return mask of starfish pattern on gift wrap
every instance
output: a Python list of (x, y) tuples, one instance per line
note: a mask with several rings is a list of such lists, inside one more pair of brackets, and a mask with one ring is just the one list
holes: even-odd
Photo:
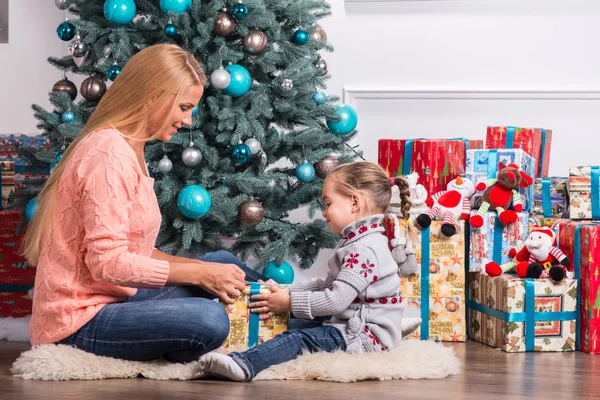
[(442, 305), (442, 297), (438, 295), (434, 296), (432, 298), (434, 301), (434, 305), (440, 303), (438, 304)]
[(454, 256), (456, 257), (451, 257), (452, 262), (455, 264), (461, 264), (462, 259), (463, 261), (463, 256), (459, 255)]
[(453, 341), (461, 341), (461, 339), (463, 335), (455, 332), (454, 333), (450, 335), (450, 337), (452, 340)]

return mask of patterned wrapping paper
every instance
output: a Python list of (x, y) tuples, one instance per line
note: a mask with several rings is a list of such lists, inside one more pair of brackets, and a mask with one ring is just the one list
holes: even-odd
[[(511, 261), (511, 259), (508, 255), (509, 250), (520, 242), (524, 242), (529, 233), (529, 218), (528, 213), (518, 213), (518, 220), (513, 224), (503, 226), (498, 220), (496, 212), (487, 212), (484, 218), (484, 225), (478, 229), (471, 228), (470, 238), (469, 259), (469, 271), (484, 271), (487, 263), (491, 261), (501, 264)], [(475, 210), (471, 212), (471, 216), (477, 213)], [(500, 256), (494, 257), (494, 252)]]
[[(472, 271), (469, 275), (469, 300), (483, 305), (490, 308), (508, 313), (524, 313), (526, 301), (525, 296), (525, 280), (514, 276), (505, 274), (497, 277), (490, 277), (484, 274)], [(525, 322), (506, 322), (502, 320), (469, 308), (469, 338), (502, 350), (506, 352), (526, 352)], [(575, 312), (577, 305), (577, 280), (567, 279), (555, 284), (551, 279), (536, 279), (534, 283), (534, 312)], [(574, 351), (576, 346), (576, 319), (561, 321), (534, 321), (534, 342), (533, 351), (558, 352)]]
[(446, 189), (447, 183), (464, 173), (465, 151), (471, 148), (483, 148), (483, 141), (462, 139), (434, 139), (430, 140), (420, 139), (380, 139), (378, 146), (378, 163), (387, 173), (391, 177), (417, 172), (420, 174), (418, 183), (423, 185), (429, 194)]
[[(428, 331), (428, 337), (422, 337), (422, 327), (406, 338), (411, 339), (430, 339), (434, 340), (464, 342), (467, 338), (466, 333), (465, 252), (465, 222), (461, 220), (457, 225), (458, 229), (456, 234), (449, 239), (440, 233), (442, 221), (433, 221), (429, 229), (429, 256), (428, 279), (429, 285), (428, 312), (423, 319), (424, 325), (429, 318)], [(421, 233), (414, 238), (416, 249), (416, 255), (419, 266), (419, 273), (400, 278), (403, 301), (406, 301), (404, 314), (404, 318), (424, 316), (421, 311), (423, 279), (421, 274), (424, 252)]]
[(547, 177), (549, 173), (550, 156), (552, 137), (552, 131), (540, 128), (527, 128), (500, 126), (496, 127), (488, 126), (487, 129), (485, 149), (494, 149), (509, 148), (522, 149), (537, 161), (535, 172), (531, 177)]
[(10, 205), (11, 199), (11, 194), (13, 193), (15, 184), (15, 165), (14, 161), (0, 161), (0, 190), (2, 198), (0, 204), (0, 209), (6, 208)]
[[(250, 302), (250, 291), (251, 285), (247, 284), (240, 297), (236, 299), (235, 303), (228, 305), (222, 303), (228, 313), (230, 321), (230, 334), (218, 352), (227, 353), (239, 351), (246, 351), (249, 347), (250, 329), (251, 322), (250, 321), (251, 315), (249, 306)], [(289, 313), (286, 313), (273, 316), (267, 320), (258, 322), (258, 339), (257, 344), (261, 344), (273, 338), (277, 335), (286, 331), (288, 327)], [(271, 293), (268, 288), (269, 284), (260, 284), (260, 293)], [(288, 285), (277, 285), (282, 288), (287, 289)], [(256, 314), (257, 319), (260, 314)]]
[[(550, 218), (569, 218), (569, 204), (568, 177), (552, 177), (548, 178), (537, 178), (533, 186), (533, 200), (532, 215)], [(544, 199), (550, 200), (547, 205)]]
[(569, 185), (570, 219), (582, 219), (586, 220), (593, 219), (600, 219), (600, 189), (598, 186), (598, 176), (600, 169), (598, 166), (579, 166), (569, 168)]
[(23, 159), (17, 150), (21, 146), (30, 147), (34, 147), (43, 151), (51, 151), (51, 142), (48, 138), (41, 136), (32, 136), (11, 134), (9, 135), (0, 135), (0, 160), (13, 161), (15, 162), (15, 168), (18, 172), (26, 165), (27, 160)]
[[(520, 170), (533, 177), (534, 171), (535, 160), (522, 150), (518, 149), (503, 149), (495, 150), (491, 150), (468, 150), (466, 161), (466, 178), (470, 179), (476, 185), (480, 182), (496, 177), (498, 171), (498, 167), (500, 162), (507, 164), (513, 163), (519, 165)], [(530, 185), (528, 188), (519, 188), (519, 191), (524, 211), (530, 211), (533, 204), (533, 189)], [(477, 192), (473, 197), (481, 197), (484, 192)]]
[[(580, 351), (595, 354), (600, 354), (600, 223), (580, 222), (571, 222), (561, 225), (560, 232), (561, 249), (575, 264), (579, 264), (580, 276)], [(579, 239), (576, 243), (575, 232), (579, 225)]]
[(27, 293), (19, 292), (0, 292), (0, 318), (5, 318), (9, 317), (18, 318), (24, 317), (32, 313), (32, 300)]
[(30, 267), (26, 259), (19, 254), (21, 235), (17, 234), (21, 221), (21, 210), (2, 210), (0, 213), (0, 291), (26, 291), (33, 286), (36, 270), (34, 267)]

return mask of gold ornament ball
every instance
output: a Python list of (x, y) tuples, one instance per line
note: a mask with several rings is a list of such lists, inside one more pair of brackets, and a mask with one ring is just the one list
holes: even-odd
[(253, 55), (257, 55), (261, 54), (265, 51), (268, 42), (267, 37), (265, 33), (258, 29), (253, 29), (244, 37), (242, 41), (242, 45), (245, 51), (249, 54)]
[(90, 76), (83, 81), (81, 87), (81, 93), (83, 97), (87, 100), (92, 102), (96, 102), (100, 100), (106, 91), (106, 85), (103, 79), (96, 76)]
[(216, 36), (227, 37), (235, 31), (236, 27), (236, 22), (234, 17), (228, 12), (224, 11), (220, 11), (217, 15), (214, 25), (214, 32)]
[(315, 164), (315, 168), (316, 174), (319, 178), (324, 179), (339, 165), (339, 160), (334, 155), (330, 155), (323, 158), (322, 160)]
[(258, 224), (263, 220), (264, 216), (264, 209), (260, 202), (256, 200), (252, 199), (242, 202), (239, 208), (239, 215), (240, 221), (243, 225), (248, 226), (254, 226)]
[(77, 96), (77, 89), (74, 83), (71, 81), (65, 78), (55, 83), (52, 89), (53, 92), (63, 92), (67, 93), (70, 97), (73, 102)]
[(312, 42), (315, 46), (318, 49), (322, 49), (327, 41), (327, 35), (323, 28), (321, 26), (317, 25), (315, 27), (310, 30), (309, 34)]

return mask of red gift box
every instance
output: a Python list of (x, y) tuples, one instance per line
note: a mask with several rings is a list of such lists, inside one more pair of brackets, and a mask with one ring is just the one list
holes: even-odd
[(521, 148), (527, 153), (535, 159), (538, 166), (536, 169), (536, 177), (541, 178), (549, 176), (550, 155), (552, 136), (552, 131), (540, 128), (531, 128), (509, 127), (505, 126), (497, 127), (488, 126), (487, 130), (485, 146), (486, 149), (498, 149)]
[(18, 229), (21, 223), (21, 210), (4, 210), (0, 212), (0, 287), (4, 290), (12, 290), (19, 291), (26, 290), (34, 284), (36, 269), (28, 264), (27, 260), (19, 254), (20, 250), (22, 235), (18, 235)]
[(32, 300), (26, 292), (0, 292), (0, 318), (5, 318), (9, 317), (18, 318), (24, 317), (32, 313)]
[(438, 191), (445, 190), (447, 183), (464, 173), (467, 149), (482, 148), (484, 141), (461, 139), (380, 139), (378, 147), (378, 163), (390, 177), (409, 174), (416, 171), (419, 175), (418, 183), (423, 185), (430, 195)]
[(561, 224), (559, 234), (561, 249), (573, 263), (575, 267), (579, 263), (580, 277), (580, 351), (595, 354), (600, 353), (600, 246), (600, 223), (594, 223), (587, 221), (574, 221)]

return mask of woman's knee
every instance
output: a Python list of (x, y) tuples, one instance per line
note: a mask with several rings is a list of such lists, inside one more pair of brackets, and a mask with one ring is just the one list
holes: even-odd
[(208, 262), (212, 262), (224, 264), (232, 264), (240, 266), (243, 265), (243, 262), (230, 252), (226, 250), (218, 250), (218, 251), (207, 253), (199, 259), (203, 261)]
[(228, 314), (225, 309), (221, 304), (211, 300), (200, 298), (187, 298), (183, 299), (174, 299), (178, 303), (176, 308), (171, 311), (177, 315), (175, 326), (171, 327), (170, 337), (197, 343), (208, 348), (214, 349), (219, 347), (225, 340), (229, 334), (230, 327)]

